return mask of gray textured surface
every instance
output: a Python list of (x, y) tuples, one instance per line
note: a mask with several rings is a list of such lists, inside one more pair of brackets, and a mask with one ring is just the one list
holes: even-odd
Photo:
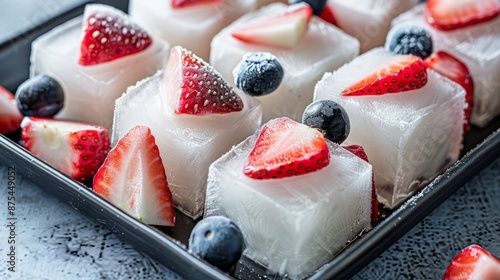
[[(17, 231), (16, 241), (17, 271), (13, 273), (7, 270), (6, 258), (8, 234), (5, 226), (7, 219), (7, 167), (0, 164), (0, 218), (3, 222), (0, 234), (0, 279), (178, 279), (180, 278), (149, 257), (137, 251), (130, 245), (119, 240), (115, 235), (51, 195), (44, 192), (34, 184), (17, 175), (16, 201)], [(497, 160), (481, 172), (389, 249), (364, 269), (352, 279), (440, 279), (451, 259), (463, 248), (471, 244), (478, 244), (500, 257), (500, 160)]]

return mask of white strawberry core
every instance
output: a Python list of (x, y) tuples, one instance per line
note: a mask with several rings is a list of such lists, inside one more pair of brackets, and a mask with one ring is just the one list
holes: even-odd
[(500, 279), (500, 262), (497, 260), (487, 255), (483, 254), (475, 264), (475, 268), (469, 280), (496, 280)]
[(279, 23), (272, 26), (263, 27), (255, 30), (248, 31), (249, 35), (254, 37), (255, 42), (277, 47), (294, 48), (292, 47), (296, 46), (303, 36), (307, 28), (307, 21), (305, 16), (300, 16), (302, 17), (297, 17), (290, 21), (284, 21)]
[(56, 126), (48, 124), (40, 121), (34, 122), (30, 121), (29, 118), (24, 118), (22, 124), (23, 129), (29, 122), (31, 122), (33, 135), (32, 140), (33, 145), (29, 148), (32, 152), (49, 163), (55, 168), (66, 174), (73, 174), (72, 153), (72, 148), (68, 142), (67, 138), (69, 133), (74, 126), (70, 127), (64, 123), (60, 123)]

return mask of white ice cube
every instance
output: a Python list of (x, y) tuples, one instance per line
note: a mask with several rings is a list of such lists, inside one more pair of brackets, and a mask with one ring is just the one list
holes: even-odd
[(465, 90), (457, 84), (429, 69), (428, 70), (428, 83), (420, 89), (393, 94), (358, 96), (340, 96), (341, 92), (370, 73), (394, 55), (381, 48), (377, 48), (360, 56), (333, 73), (326, 74), (315, 88), (314, 100), (330, 99), (340, 104), (348, 113), (351, 125), (350, 134), (344, 143), (362, 145), (374, 170), (379, 201), (392, 208), (398, 205), (420, 188), (422, 184), (436, 176), (449, 165), (457, 160), (460, 152), (462, 136), (465, 101)]
[(285, 74), (281, 84), (275, 92), (258, 98), (262, 104), (264, 122), (273, 118), (286, 116), (299, 122), (306, 106), (312, 102), (314, 86), (326, 71), (333, 71), (355, 57), (359, 51), (359, 42), (331, 24), (326, 23), (315, 16), (312, 17), (307, 31), (299, 44), (292, 49), (283, 49), (248, 43), (238, 40), (231, 35), (232, 32), (259, 18), (263, 18), (282, 13), (288, 5), (280, 3), (275, 3), (254, 12), (245, 15), (224, 29), (213, 38), (210, 59), (210, 64), (221, 73), (224, 78), (234, 85), (233, 70), (241, 60), (244, 55), (249, 52), (269, 52), (275, 55), (281, 63)]
[(223, 215), (233, 220), (242, 230), (246, 247), (244, 254), (255, 261), (264, 265), (273, 272), (286, 273), (293, 279), (305, 277), (315, 271), (329, 261), (343, 248), (363, 231), (370, 229), (371, 215), (372, 166), (333, 142), (327, 141), (330, 157), (330, 164), (318, 171), (302, 175), (279, 179), (258, 180), (247, 177), (243, 172), (244, 164), (258, 137), (258, 130), (254, 135), (248, 138), (219, 159), (210, 166), (207, 188), (206, 216)]
[(153, 39), (153, 43), (146, 49), (139, 53), (101, 64), (90, 66), (83, 66), (78, 64), (82, 34), (82, 18), (78, 17), (63, 24), (35, 40), (32, 45), (30, 77), (40, 74), (45, 74), (54, 78), (62, 85), (65, 95), (65, 102), (64, 107), (57, 117), (93, 123), (110, 129), (112, 125), (115, 100), (125, 92), (128, 86), (133, 85), (138, 81), (155, 73), (164, 66), (169, 55), (169, 45), (162, 40)]
[(328, 5), (330, 6), (336, 21), (340, 28), (352, 36), (356, 37), (360, 42), (361, 47), (360, 49), (361, 53), (365, 52), (375, 47), (383, 46), (385, 42), (386, 36), (390, 28), (391, 21), (400, 14), (408, 10), (418, 4), (419, 0), (357, 0), (353, 1), (337, 0), (328, 0)]
[(132, 18), (143, 26), (152, 33), (166, 40), (173, 46), (179, 45), (193, 52), (206, 61), (209, 61), (210, 47), (210, 43), (213, 37), (223, 28), (242, 15), (255, 9), (256, 7), (256, 0), (222, 0), (218, 3), (201, 5), (197, 6), (178, 9), (172, 9), (170, 0), (131, 0), (129, 6), (129, 12)]
[(164, 89), (161, 85), (163, 71), (159, 71), (156, 75), (139, 82), (136, 86), (129, 88), (123, 96), (117, 100), (112, 135), (112, 141), (113, 145), (133, 126), (140, 124), (150, 127), (158, 145), (165, 169), (171, 191), (173, 196), (174, 206), (192, 218), (197, 218), (202, 214), (204, 205), (206, 181), (209, 165), (232, 147), (250, 135), (260, 126), (261, 114), (260, 106), (258, 101), (243, 94), (239, 94), (243, 101), (244, 107), (243, 111), (219, 115), (218, 114), (201, 116), (184, 115), (174, 114), (170, 106), (163, 101)]
[(444, 51), (454, 56), (463, 62), (468, 68), (473, 80), (474, 86), (474, 104), (472, 112), (471, 123), (478, 126), (483, 127), (496, 116), (500, 114), (500, 15), (492, 20), (482, 23), (450, 31), (440, 31), (427, 24), (424, 18), (425, 5), (422, 4), (396, 18), (393, 22), (392, 29), (388, 36), (389, 39), (397, 27), (408, 25), (415, 25), (422, 26), (431, 33), (433, 44), (434, 52), (440, 51)]

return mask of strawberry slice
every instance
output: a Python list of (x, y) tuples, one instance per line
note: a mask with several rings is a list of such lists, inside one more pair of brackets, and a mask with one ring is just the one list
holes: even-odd
[(94, 177), (93, 184), (93, 190), (114, 205), (144, 223), (161, 226), (175, 226), (175, 212), (173, 207), (172, 198), (159, 150), (149, 128), (145, 126), (139, 125), (129, 130), (118, 142), (116, 146), (110, 151), (103, 164)]
[(164, 86), (168, 95), (167, 99), (174, 112), (178, 114), (204, 115), (211, 114), (224, 114), (243, 110), (243, 101), (230, 85), (226, 82), (218, 72), (200, 58), (180, 46), (177, 46), (171, 49), (169, 60), (167, 64), (163, 79)]
[(445, 280), (471, 280), (475, 279), (488, 280), (496, 280), (500, 279), (500, 259), (496, 257), (484, 249), (477, 245), (471, 245), (462, 250), (452, 261), (449, 265), (442, 279)]
[(453, 56), (443, 51), (438, 52), (433, 54), (424, 60), (425, 66), (434, 70), (440, 74), (446, 77), (461, 85), (466, 91), (466, 100), (467, 106), (464, 111), (464, 137), (469, 128), (470, 119), (472, 114), (474, 86), (472, 78), (466, 65), (462, 62)]
[(88, 180), (93, 176), (104, 160), (109, 150), (110, 142), (108, 132), (105, 128), (89, 124), (44, 118), (32, 117), (25, 117), (22, 122), (22, 139), (24, 143), (24, 147), (34, 155), (47, 162), (60, 171), (77, 180), (82, 182)]
[(347, 95), (377, 95), (389, 93), (397, 93), (422, 88), (427, 82), (427, 74), (426, 69), (421, 58), (413, 55), (398, 55), (393, 57), (380, 67), (358, 82), (343, 91), (342, 95), (346, 96)]
[(447, 31), (484, 22), (495, 18), (500, 12), (500, 2), (496, 0), (428, 0), (426, 4), (425, 17), (426, 20), (429, 24), (437, 29)]
[[(379, 211), (378, 206), (378, 202), (376, 188), (373, 173), (372, 171), (372, 213), (371, 220), (372, 218), (372, 223), (376, 223), (378, 220), (378, 213)], [(369, 163), (369, 161), (367, 155), (364, 150), (362, 146), (356, 145), (351, 145), (342, 147), (360, 158), (366, 162)]]
[(14, 97), (14, 95), (4, 88), (5, 87), (0, 86), (0, 134), (5, 134), (14, 132), (20, 129), (20, 125), (22, 121), (23, 117), (18, 108), (17, 103)]
[(289, 6), (284, 13), (273, 17), (262, 19), (258, 21), (249, 23), (249, 24), (242, 28), (233, 32), (232, 36), (242, 41), (246, 42), (280, 48), (293, 48), (299, 43), (306, 32), (312, 13), (312, 8), (308, 5), (304, 3)]
[(255, 144), (246, 161), (244, 168), (244, 174), (255, 179), (261, 179), (282, 178), (309, 173), (321, 169), (329, 164), (330, 160), (329, 155), (329, 151), (323, 136), (319, 131), (308, 126), (294, 121), (288, 118), (277, 118), (269, 121), (262, 129)]
[(319, 15), (320, 18), (338, 27), (338, 25), (336, 21), (335, 16), (334, 14), (331, 6), (327, 4), (320, 14)]
[(220, 0), (172, 0), (171, 5), (173, 9), (179, 9), (184, 8), (201, 5), (212, 4), (220, 3), (222, 1)]
[(81, 48), (79, 64), (86, 66), (99, 64), (111, 61), (143, 51), (152, 44), (152, 40), (148, 34), (140, 27), (129, 20), (128, 16), (119, 10), (101, 5), (88, 5), (85, 11), (83, 22), (83, 38), (81, 44)]

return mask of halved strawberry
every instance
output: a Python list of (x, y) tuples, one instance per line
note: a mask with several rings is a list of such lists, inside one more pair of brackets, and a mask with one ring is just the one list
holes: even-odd
[(175, 226), (175, 214), (171, 195), (159, 150), (149, 128), (145, 126), (139, 125), (134, 127), (118, 141), (117, 145), (111, 150), (103, 164), (94, 177), (93, 184), (93, 190), (117, 207), (134, 217), (148, 224), (163, 226)]
[(271, 120), (266, 124), (262, 128), (254, 146), (247, 159), (244, 168), (244, 174), (255, 179), (261, 179), (282, 178), (309, 173), (321, 169), (329, 164), (330, 160), (328, 147), (323, 136), (319, 131), (308, 126), (294, 121), (288, 118), (277, 118)]
[(142, 51), (151, 45), (152, 41), (149, 34), (136, 24), (131, 22), (126, 14), (116, 9), (102, 5), (87, 5), (84, 16), (83, 23), (83, 38), (81, 44), (81, 48), (79, 64), (86, 66), (108, 62), (119, 58), (134, 54)]
[(105, 128), (89, 124), (45, 118), (31, 117), (25, 117), (22, 122), (22, 139), (24, 143), (24, 147), (34, 155), (47, 162), (60, 171), (79, 181), (85, 181), (89, 179), (93, 176), (104, 160), (109, 150), (110, 142), (108, 132)]
[(418, 89), (424, 86), (427, 82), (427, 74), (426, 69), (421, 58), (413, 55), (398, 55), (393, 57), (380, 67), (358, 82), (343, 91), (341, 95), (377, 95), (389, 93), (397, 93), (410, 90)]
[(425, 17), (428, 23), (437, 29), (447, 31), (484, 22), (489, 20), (499, 15), (500, 11), (500, 2), (496, 0), (428, 0), (426, 4)]
[(306, 32), (312, 13), (312, 9), (308, 4), (302, 3), (289, 6), (284, 13), (273, 17), (262, 19), (255, 22), (252, 22), (240, 29), (233, 32), (232, 36), (245, 42), (265, 45), (273, 47), (284, 48), (293, 48), (299, 43)]
[[(376, 188), (373, 173), (372, 171), (372, 216), (371, 214), (372, 223), (374, 223), (378, 221), (378, 202)], [(368, 157), (367, 156), (362, 146), (356, 145), (352, 145), (348, 146), (344, 146), (343, 148), (354, 154), (363, 160), (369, 163)]]
[(336, 21), (335, 16), (333, 12), (332, 8), (327, 2), (327, 4), (320, 14), (319, 15), (320, 18), (338, 27), (338, 25)]
[(200, 58), (180, 46), (177, 46), (171, 49), (169, 60), (167, 64), (163, 79), (164, 85), (166, 89), (167, 99), (174, 112), (178, 114), (204, 115), (211, 114), (222, 114), (240, 111), (243, 109), (243, 101), (230, 85), (224, 80), (218, 72)]
[(0, 134), (5, 134), (10, 133), (16, 131), (20, 129), (20, 125), (23, 118), (23, 116), (18, 109), (16, 99), (15, 101), (14, 95), (4, 88), (5, 87), (0, 86)]
[(464, 135), (468, 131), (473, 105), (473, 100), (474, 86), (472, 78), (466, 65), (462, 62), (453, 56), (443, 51), (438, 52), (433, 54), (424, 60), (424, 64), (429, 68), (433, 69), (440, 74), (450, 79), (459, 84), (466, 90), (466, 94), (465, 98), (466, 100), (467, 106), (464, 111), (464, 129), (463, 127)]
[(472, 280), (476, 279), (485, 280), (496, 280), (500, 279), (500, 259), (496, 257), (484, 249), (477, 245), (471, 245), (462, 250), (452, 261), (449, 265), (442, 279), (445, 280)]
[(178, 9), (195, 6), (199, 5), (212, 4), (219, 3), (222, 1), (220, 0), (172, 0), (171, 5), (173, 9)]

